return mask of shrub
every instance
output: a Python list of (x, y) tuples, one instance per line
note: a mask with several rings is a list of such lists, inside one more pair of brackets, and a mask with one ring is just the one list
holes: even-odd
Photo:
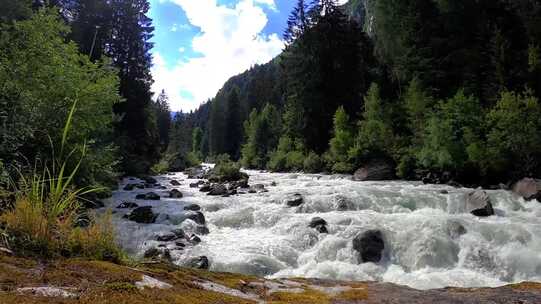
[(287, 154), (281, 151), (275, 151), (270, 154), (270, 158), (267, 167), (270, 171), (275, 172), (281, 172), (286, 171), (286, 164)]
[(168, 159), (163, 159), (151, 167), (150, 173), (154, 175), (164, 174), (165, 173), (169, 171), (169, 162), (166, 160)]
[(308, 173), (318, 173), (322, 171), (323, 167), (323, 162), (320, 156), (318, 155), (314, 152), (310, 152), (304, 161), (304, 171)]
[[(46, 164), (42, 172), (35, 170), (29, 177), (25, 177), (22, 172), (17, 191), (18, 195), (15, 206), (0, 216), (0, 226), (4, 227), (10, 241), (10, 247), (15, 251), (24, 254), (33, 254), (46, 257), (63, 256), (79, 256), (118, 261), (122, 253), (115, 243), (109, 216), (102, 219), (96, 217), (87, 228), (78, 227), (80, 211), (79, 197), (93, 193), (100, 189), (92, 188), (75, 189), (73, 185), (74, 178), (79, 169), (86, 151), (84, 146), (67, 151), (66, 146), (73, 116), (78, 103), (74, 102), (69, 114), (62, 133), (60, 148), (56, 158), (49, 161), (49, 168)], [(71, 156), (79, 152), (83, 156), (77, 161), (74, 169), (69, 172), (66, 168)]]
[(336, 162), (332, 167), (332, 172), (334, 173), (338, 173), (342, 174), (351, 173), (354, 169), (353, 165), (346, 162)]
[(245, 177), (245, 174), (240, 172), (240, 165), (234, 162), (229, 159), (229, 155), (224, 154), (216, 157), (216, 162), (215, 166), (212, 171), (212, 174), (210, 180), (216, 182), (236, 181)]

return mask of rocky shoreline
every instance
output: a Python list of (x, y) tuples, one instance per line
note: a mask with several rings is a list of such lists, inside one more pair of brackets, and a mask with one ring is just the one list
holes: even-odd
[(413, 304), (426, 304), (437, 303), (444, 304), (461, 303), (481, 304), (486, 303), (499, 304), (510, 303), (535, 304), (541, 302), (541, 283), (523, 283), (494, 288), (451, 288), (423, 291), (388, 283), (366, 282), (349, 282), (309, 279), (284, 279), (270, 280), (238, 274), (210, 272), (177, 267), (170, 264), (150, 263), (127, 266), (118, 265), (105, 262), (96, 262), (73, 259), (44, 262), (14, 257), (0, 251), (0, 304), (18, 303), (22, 304), (51, 303), (71, 304), (76, 303), (90, 303), (94, 304), (117, 303), (203, 304), (216, 303), (228, 304), (253, 303), (283, 304), (287, 303), (304, 304), (374, 304), (378, 303)]

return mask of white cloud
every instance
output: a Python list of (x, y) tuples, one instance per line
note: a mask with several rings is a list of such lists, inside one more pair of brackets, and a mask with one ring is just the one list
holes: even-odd
[[(255, 64), (261, 64), (269, 61), (281, 52), (283, 47), (283, 42), (277, 34), (266, 36), (261, 33), (268, 21), (267, 17), (263, 10), (258, 4), (275, 5), (273, 0), (239, 0), (234, 7), (228, 7), (224, 5), (218, 5), (216, 0), (169, 0), (180, 6), (184, 11), (191, 25), (200, 29), (200, 34), (193, 38), (191, 48), (196, 53), (200, 53), (200, 57), (191, 58), (183, 61), (179, 61), (174, 68), (168, 68), (160, 54), (154, 53), (154, 66), (152, 71), (155, 82), (153, 88), (156, 93), (164, 89), (169, 94), (172, 109), (188, 111), (196, 108), (208, 99), (214, 97), (217, 92), (229, 78), (246, 70)], [(185, 97), (191, 95), (194, 99)]]
[(179, 52), (184, 53), (186, 50), (186, 48), (184, 47), (180, 47), (179, 50)]

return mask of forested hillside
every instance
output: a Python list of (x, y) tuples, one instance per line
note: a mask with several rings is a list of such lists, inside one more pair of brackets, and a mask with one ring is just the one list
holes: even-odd
[(229, 80), (215, 98), (206, 103), (194, 115), (209, 118), (200, 120), (194, 125), (203, 131), (200, 147), (194, 147), (204, 157), (226, 153), (251, 168), (266, 168), (277, 171), (293, 170), (351, 172), (364, 163), (377, 158), (393, 164), (400, 178), (421, 178), (431, 171), (437, 176), (443, 173), (461, 181), (475, 183), (493, 182), (539, 173), (540, 122), (538, 98), (541, 93), (541, 2), (536, 0), (458, 1), (411, 0), (351, 1), (342, 7), (329, 0), (316, 4), (298, 0), (284, 35), (287, 45), (281, 55), (269, 63), (252, 69)]

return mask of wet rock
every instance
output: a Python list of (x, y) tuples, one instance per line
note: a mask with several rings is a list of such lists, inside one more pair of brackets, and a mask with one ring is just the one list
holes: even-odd
[(274, 181), (272, 181), (270, 185), (271, 186), (276, 187), (277, 185), (278, 184)]
[(157, 194), (153, 192), (148, 192), (150, 193), (142, 194), (137, 194), (135, 198), (139, 200), (160, 200), (160, 196)]
[(290, 197), (284, 200), (285, 204), (289, 207), (297, 207), (303, 204), (304, 202), (303, 196), (301, 194), (295, 193), (297, 194), (294, 194)]
[(138, 184), (134, 186), (138, 189), (144, 189), (145, 187), (145, 185), (143, 184)]
[(183, 247), (181, 248), (187, 247), (185, 246), (187, 245), (182, 242), (176, 242), (175, 245), (179, 247)]
[(440, 190), (440, 194), (448, 194), (450, 193), (446, 190)]
[(167, 187), (163, 186), (158, 186), (157, 189), (163, 190), (167, 190)]
[(220, 196), (226, 194), (227, 194), (227, 188), (222, 184), (215, 184), (213, 185), (212, 185), (210, 190), (208, 193), (208, 195), (215, 196)]
[(162, 258), (167, 261), (172, 261), (172, 257), (169, 249), (164, 249), (162, 253)]
[(199, 182), (191, 183), (189, 184), (190, 188), (197, 188), (202, 185), (206, 183), (203, 181), (197, 181)]
[(148, 176), (146, 177), (141, 178), (146, 182), (144, 183), (151, 184), (156, 184), (158, 183), (156, 179), (152, 177)]
[(156, 240), (160, 242), (167, 242), (172, 241), (178, 239), (178, 236), (176, 234), (172, 233), (168, 233), (166, 234), (160, 235), (156, 237)]
[(207, 270), (209, 269), (210, 265), (208, 258), (205, 256), (202, 256), (191, 259), (192, 260), (188, 261), (187, 266), (193, 268)]
[(537, 180), (532, 178), (524, 178), (513, 185), (512, 191), (522, 197), (526, 200), (531, 200), (535, 199), (539, 200), (541, 197), (541, 180)]
[(196, 212), (192, 212), (188, 214), (187, 218), (194, 221), (196, 223), (201, 225), (205, 225), (206, 220), (205, 219), (204, 214), (198, 211)]
[(210, 233), (209, 229), (205, 226), (200, 225), (195, 228), (195, 232), (200, 235), (206, 235)]
[(124, 202), (120, 204), (115, 208), (120, 209), (133, 209), (139, 207), (138, 204), (137, 204), (133, 202)]
[(455, 239), (467, 233), (467, 230), (461, 223), (453, 221), (448, 223), (448, 232), (451, 237), (451, 238)]
[(347, 198), (343, 196), (339, 195), (334, 198), (334, 204), (336, 208), (336, 210), (341, 211), (353, 210), (353, 203)]
[(353, 240), (353, 247), (359, 254), (359, 263), (363, 263), (370, 262), (376, 263), (380, 261), (382, 257), (383, 251), (385, 246), (382, 233), (378, 230), (370, 230), (356, 236)]
[(463, 185), (453, 180), (451, 180), (446, 183), (446, 184), (452, 187), (457, 188), (462, 188), (463, 186)]
[(176, 189), (174, 189), (170, 191), (169, 196), (171, 198), (182, 198), (183, 196), (182, 192)]
[(134, 184), (130, 183), (130, 184), (125, 185), (123, 189), (125, 191), (130, 191), (134, 190), (134, 188), (138, 185)]
[(385, 158), (376, 158), (368, 161), (355, 172), (353, 176), (353, 180), (358, 181), (372, 181), (391, 180), (396, 177), (395, 172), (395, 165), (392, 161)]
[(476, 190), (467, 194), (465, 200), (466, 208), (466, 212), (470, 212), (472, 214), (476, 216), (483, 217), (494, 215), (493, 207), (489, 197), (486, 191), (480, 190)]
[(154, 248), (150, 248), (144, 252), (144, 258), (150, 259), (155, 258), (157, 258), (160, 254), (161, 253), (159, 249), (152, 247)]
[(183, 229), (177, 228), (179, 229), (175, 229), (170, 232), (172, 233), (178, 238), (176, 239), (181, 239), (186, 238), (186, 235)]
[(201, 239), (196, 235), (192, 235), (189, 240), (191, 243), (195, 245), (200, 243), (201, 241)]
[(203, 184), (200, 188), (199, 191), (202, 192), (210, 192), (212, 190), (211, 185), (207, 184)]
[(200, 211), (201, 209), (201, 207), (199, 205), (195, 204), (191, 204), (186, 206), (182, 209), (189, 211)]
[(171, 180), (170, 183), (172, 186), (179, 186), (182, 184), (178, 181), (176, 180)]
[(133, 210), (130, 214), (126, 215), (127, 219), (133, 221), (137, 223), (141, 223), (148, 224), (155, 223), (158, 214), (154, 214), (151, 206), (146, 206), (142, 207), (139, 207)]
[(309, 224), (310, 229), (311, 228), (316, 228), (318, 226), (326, 226), (327, 224), (327, 223), (323, 218), (317, 217), (313, 217)]

